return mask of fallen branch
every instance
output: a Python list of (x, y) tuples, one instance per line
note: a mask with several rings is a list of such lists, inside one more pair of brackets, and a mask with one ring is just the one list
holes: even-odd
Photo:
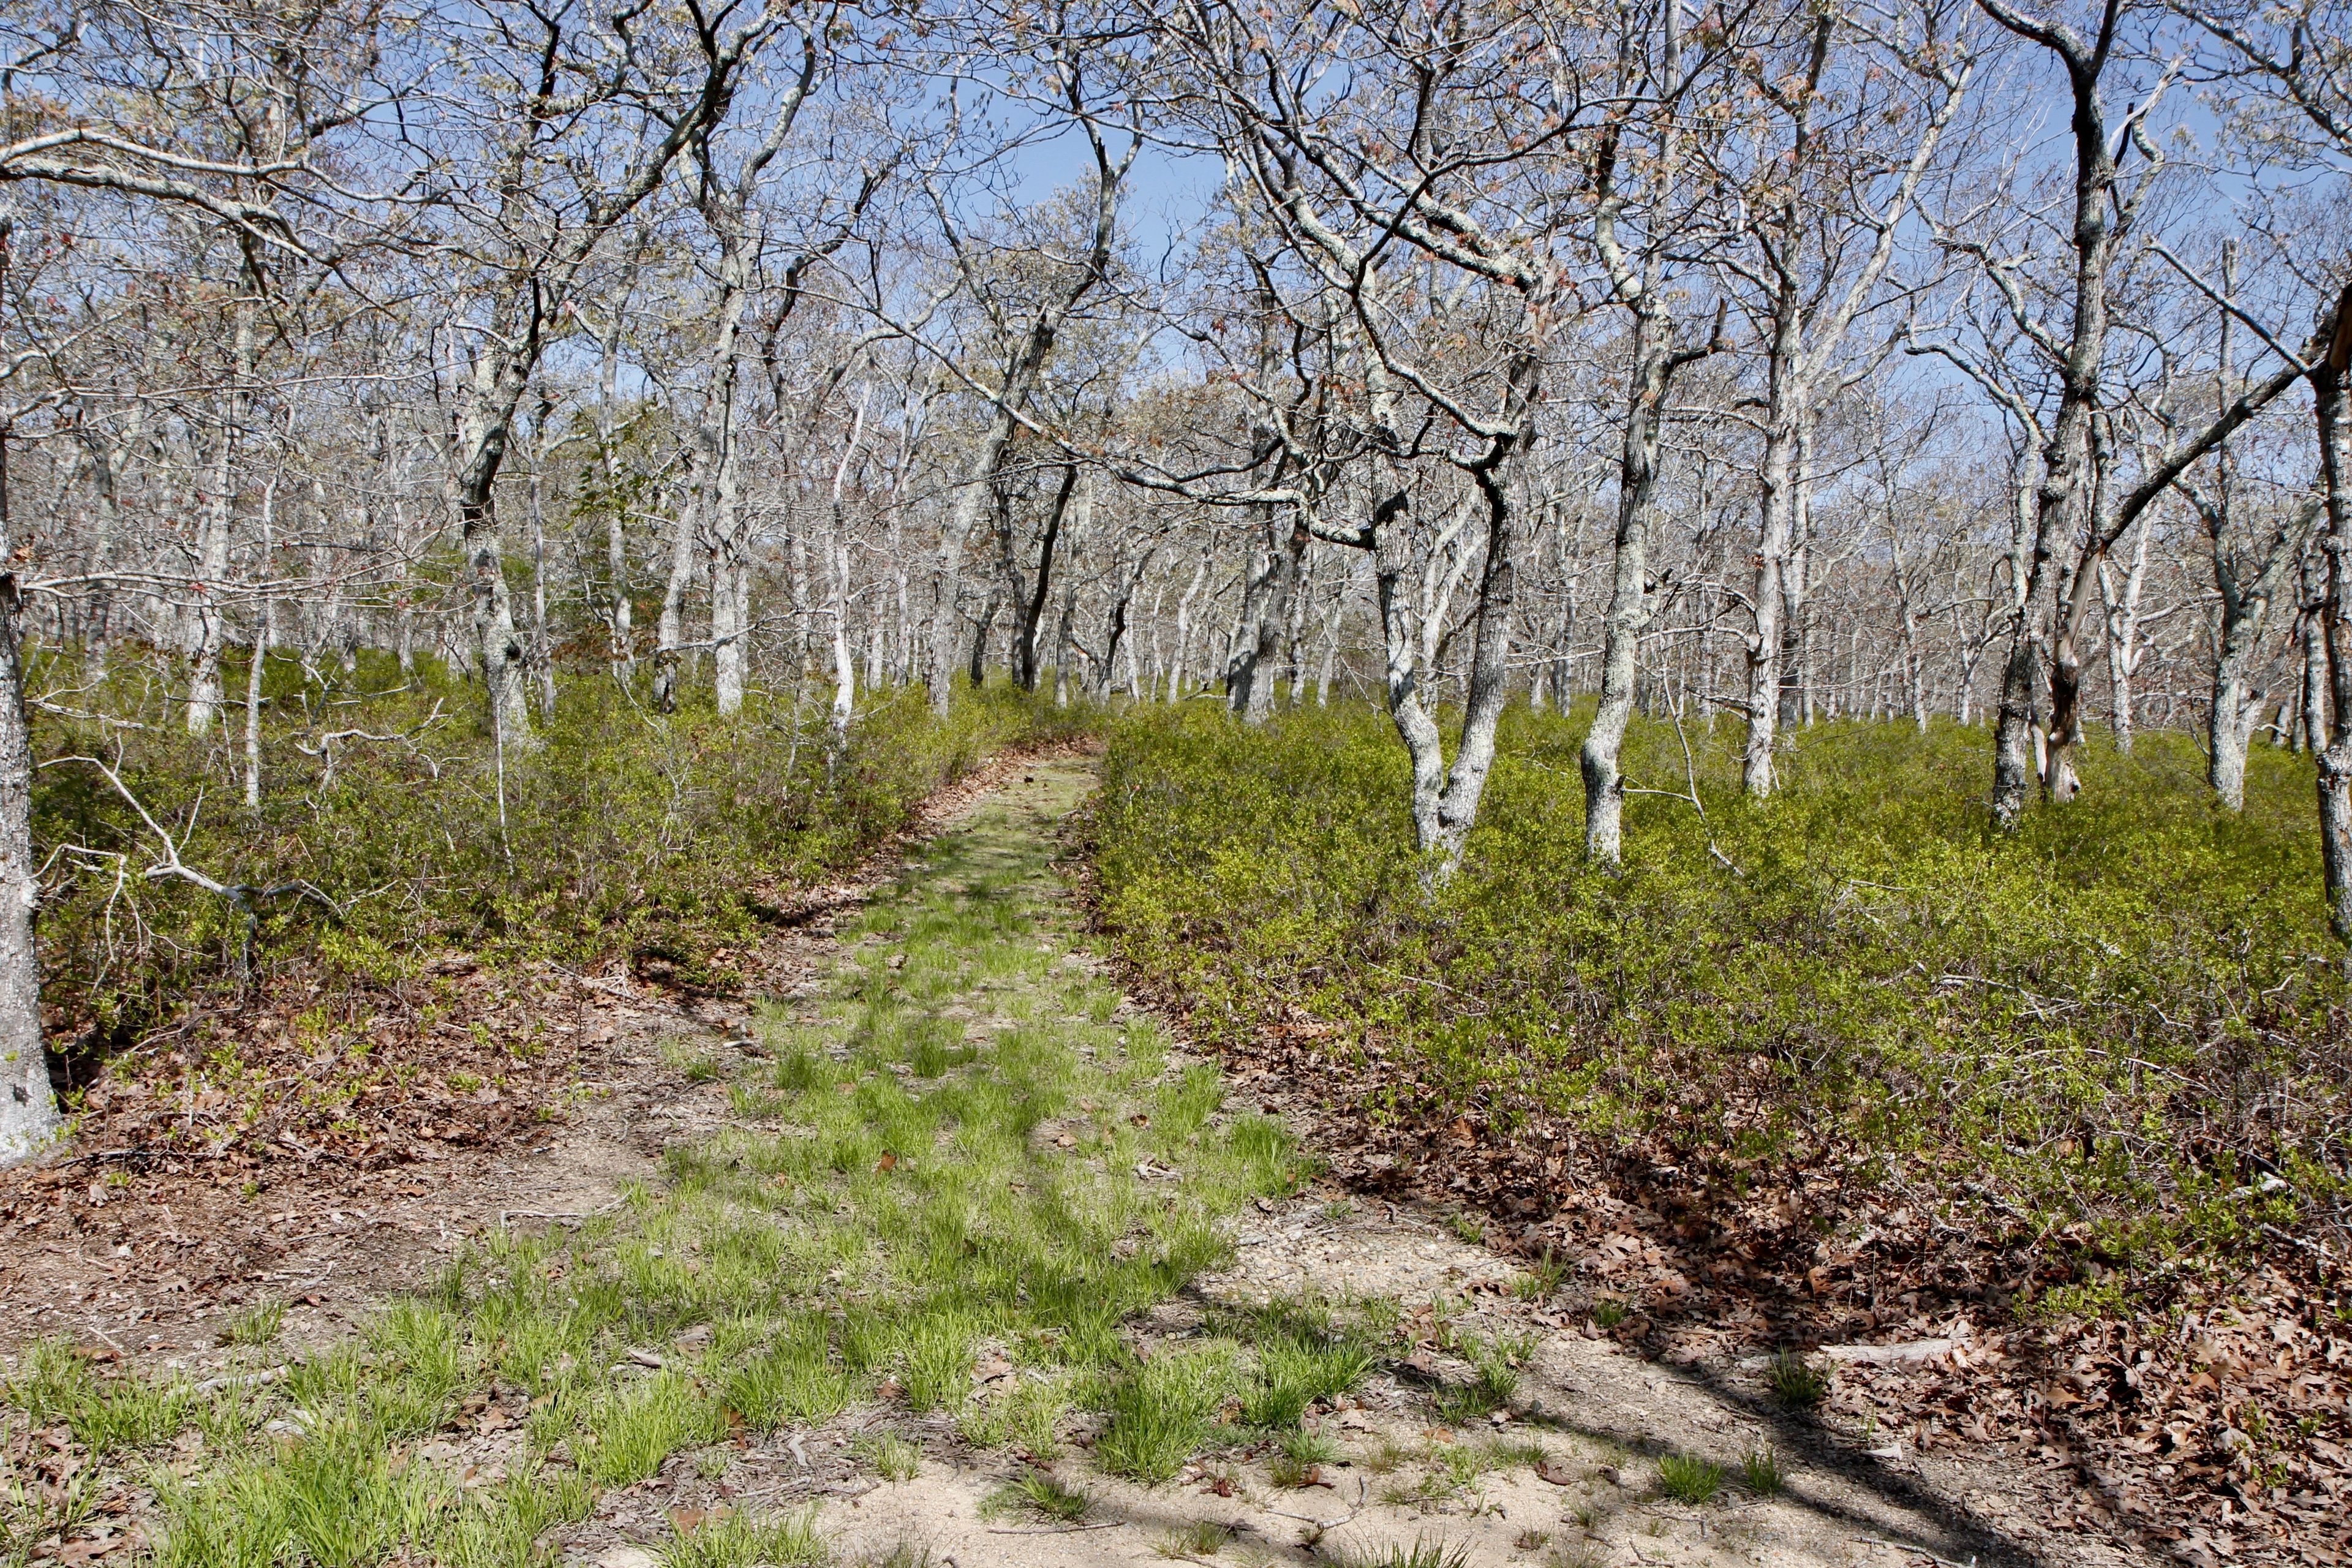
[[(345, 917), (343, 909), (312, 883), (299, 879), (266, 887), (249, 883), (226, 883), (184, 862), (180, 845), (127, 786), (117, 770), (98, 758), (76, 755), (57, 758), (38, 765), (44, 768), (72, 763), (82, 763), (96, 768), (133, 810), (163, 847), (163, 858), (142, 872), (142, 879), (177, 879), (230, 901), (243, 915), (245, 929), (239, 961), (248, 969), (257, 917), (253, 900), (293, 896), (312, 899), (327, 909), (340, 921)], [(201, 793), (191, 814), (191, 824), (202, 803)]]

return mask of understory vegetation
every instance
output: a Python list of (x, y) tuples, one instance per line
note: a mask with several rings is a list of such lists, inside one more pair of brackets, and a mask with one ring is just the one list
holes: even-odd
[(1572, 1125), (1588, 1173), (1628, 1162), (1664, 1174), (1693, 1209), (1799, 1187), (1809, 1172), (1925, 1196), (1934, 1215), (2069, 1264), (2023, 1268), (2012, 1287), (2053, 1307), (2115, 1302), (2136, 1268), (2175, 1277), (2203, 1260), (2339, 1243), (2346, 1185), (2344, 986), (2327, 936), (2307, 759), (2258, 751), (2242, 815), (2215, 806), (2189, 737), (2144, 734), (2131, 755), (2093, 745), (2082, 800), (1994, 832), (1978, 790), (1981, 730), (1836, 723), (1798, 731), (1787, 750), (1785, 793), (1764, 806), (1741, 802), (1733, 729), (1638, 721), (1631, 739), (1626, 868), (1612, 874), (1584, 860), (1576, 757), (1586, 718), (1514, 711), (1485, 809), (1459, 876), (1433, 884), (1402, 807), (1404, 758), (1378, 712), (1299, 710), (1255, 732), (1199, 714), (1132, 713), (1116, 727), (1097, 818), (1103, 917), (1125, 957), (1185, 1003), (1196, 1032), (1237, 1044), (1268, 1025), (1331, 1033), (1318, 1047), (1373, 1072), (1376, 1113), (1441, 1123), (1465, 1114), (1495, 1138), (1538, 1114)]
[[(819, 700), (753, 692), (739, 713), (722, 718), (705, 702), (667, 716), (648, 711), (623, 684), (599, 674), (563, 678), (532, 745), (504, 744), (483, 715), (479, 689), (424, 658), (406, 677), (389, 655), (362, 650), (350, 671), (272, 655), (260, 689), (257, 808), (234, 794), (250, 765), (241, 722), (190, 737), (167, 687), (138, 662), (120, 659), (99, 690), (78, 690), (35, 711), (35, 837), (45, 858), (39, 940), (51, 1039), (79, 1038), (84, 1052), (128, 1044), (206, 988), (244, 988), (305, 965), (324, 984), (389, 984), (436, 952), (460, 948), (489, 963), (626, 957), (667, 981), (724, 990), (737, 978), (730, 962), (790, 893), (901, 827), (920, 798), (996, 748), (1066, 732), (1084, 719), (1003, 685), (961, 695), (950, 719), (933, 720), (917, 694), (879, 694), (838, 734)], [(34, 689), (69, 688), (73, 670), (58, 657), (33, 671)], [(233, 657), (226, 685), (243, 692), (250, 671)]]

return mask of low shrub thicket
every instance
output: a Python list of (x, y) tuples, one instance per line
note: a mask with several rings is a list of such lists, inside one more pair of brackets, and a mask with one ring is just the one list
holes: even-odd
[[(846, 861), (904, 824), (914, 803), (993, 748), (1066, 732), (1087, 721), (1003, 686), (967, 695), (945, 722), (932, 720), (919, 691), (882, 695), (835, 743), (820, 702), (753, 698), (739, 715), (648, 713), (610, 679), (566, 679), (536, 748), (499, 747), (484, 721), (480, 689), (426, 668), (404, 682), (388, 659), (370, 655), (347, 677), (275, 658), (265, 672), (264, 802), (257, 816), (242, 805), (243, 712), (232, 710), (205, 739), (195, 739), (131, 665), (75, 700), (106, 720), (37, 711), (36, 841), (47, 860), (39, 931), (46, 994), (58, 1026), (103, 1045), (166, 1017), (191, 989), (307, 962), (381, 983), (436, 949), (459, 946), (492, 958), (583, 960), (624, 952), (688, 983), (720, 986), (769, 900)], [(165, 847), (100, 768), (75, 757), (103, 760), (174, 842), (181, 860), (220, 883), (266, 890), (238, 902), (178, 878), (146, 876)]]
[(2134, 756), (2094, 745), (2079, 803), (2033, 810), (2010, 837), (1990, 828), (1983, 731), (1847, 722), (1797, 732), (1783, 763), (1784, 793), (1759, 806), (1738, 795), (1737, 733), (1637, 722), (1627, 751), (1633, 797), (1622, 875), (1584, 864), (1576, 754), (1585, 720), (1515, 711), (1465, 866), (1448, 885), (1426, 888), (1404, 810), (1405, 762), (1383, 716), (1356, 710), (1297, 711), (1254, 733), (1210, 713), (1138, 711), (1115, 727), (1097, 820), (1103, 919), (1127, 959), (1187, 1000), (1195, 1031), (1232, 1042), (1308, 1013), (1379, 1072), (1392, 1113), (1568, 1117), (1591, 1149), (1634, 1152), (1696, 1194), (1769, 1188), (1809, 1168), (1938, 1192), (2011, 1237), (2051, 1237), (2106, 1263), (2255, 1247), (2333, 1224), (2345, 1187), (2345, 991), (2324, 920), (2308, 763), (2267, 750), (2256, 757), (2242, 815), (2213, 805), (2188, 737), (2143, 735)]

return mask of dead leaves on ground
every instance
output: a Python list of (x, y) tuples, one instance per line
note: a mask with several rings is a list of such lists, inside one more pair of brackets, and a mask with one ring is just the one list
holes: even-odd
[(1829, 1147), (1779, 1164), (1743, 1194), (1653, 1140), (1601, 1142), (1535, 1104), (1460, 1106), (1393, 1046), (1344, 1056), (1329, 1048), (1330, 1026), (1297, 1016), (1269, 1025), (1228, 1065), (1238, 1082), (1316, 1121), (1335, 1175), (1353, 1187), (1483, 1211), (1490, 1245), (1569, 1263), (1577, 1288), (1624, 1306), (1614, 1327), (1583, 1324), (1675, 1363), (1727, 1363), (1785, 1346), (1910, 1342), (1936, 1353), (1891, 1364), (1839, 1363), (1825, 1412), (1840, 1426), (1878, 1431), (1884, 1459), (1985, 1444), (2066, 1473), (2080, 1488), (2034, 1523), (2054, 1533), (2107, 1532), (2137, 1538), (2193, 1563), (2352, 1562), (2352, 1332), (2337, 1316), (2335, 1281), (2295, 1258), (2220, 1277), (2171, 1276), (2154, 1289), (2161, 1310), (2135, 1321), (2019, 1318), (2007, 1303), (2104, 1273), (2064, 1236), (2047, 1242), (1970, 1226), (1926, 1172), (1896, 1171), (1865, 1187)]

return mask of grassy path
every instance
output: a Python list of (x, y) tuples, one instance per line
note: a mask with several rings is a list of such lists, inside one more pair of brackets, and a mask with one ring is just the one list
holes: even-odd
[[(251, 1325), (250, 1373), (205, 1387), (114, 1373), (59, 1343), (30, 1356), (10, 1391), (33, 1429), (55, 1431), (79, 1462), (7, 1505), (7, 1556), (23, 1563), (151, 1486), (142, 1532), (163, 1564), (370, 1564), (395, 1559), (526, 1566), (633, 1514), (631, 1498), (686, 1468), (717, 1490), (758, 1450), (861, 1409), (883, 1412), (864, 1456), (885, 1475), (914, 1464), (924, 1426), (973, 1450), (1014, 1447), (1042, 1466), (1056, 1458), (1076, 1413), (1096, 1412), (1096, 1461), (1109, 1472), (1164, 1480), (1235, 1398), (1257, 1419), (1280, 1419), (1360, 1374), (1370, 1357), (1350, 1335), (1277, 1323), (1262, 1356), (1143, 1365), (1120, 1336), (1120, 1323), (1231, 1253), (1219, 1222), (1250, 1198), (1290, 1188), (1302, 1174), (1286, 1135), (1270, 1119), (1222, 1117), (1214, 1069), (1172, 1063), (1161, 1035), (1070, 952), (1071, 923), (1051, 868), (1052, 829), (1089, 781), (1067, 764), (1039, 768), (938, 840), (846, 930), (837, 969), (817, 997), (763, 1006), (751, 1055), (706, 1050), (693, 1076), (723, 1083), (730, 1114), (718, 1134), (670, 1152), (663, 1181), (631, 1190), (621, 1212), (545, 1235), (492, 1234), (425, 1294), (390, 1305), (363, 1340), (277, 1367), (267, 1321)], [(806, 1518), (748, 1508), (677, 1510), (662, 1551), (679, 1563), (814, 1561), (824, 1549)]]

